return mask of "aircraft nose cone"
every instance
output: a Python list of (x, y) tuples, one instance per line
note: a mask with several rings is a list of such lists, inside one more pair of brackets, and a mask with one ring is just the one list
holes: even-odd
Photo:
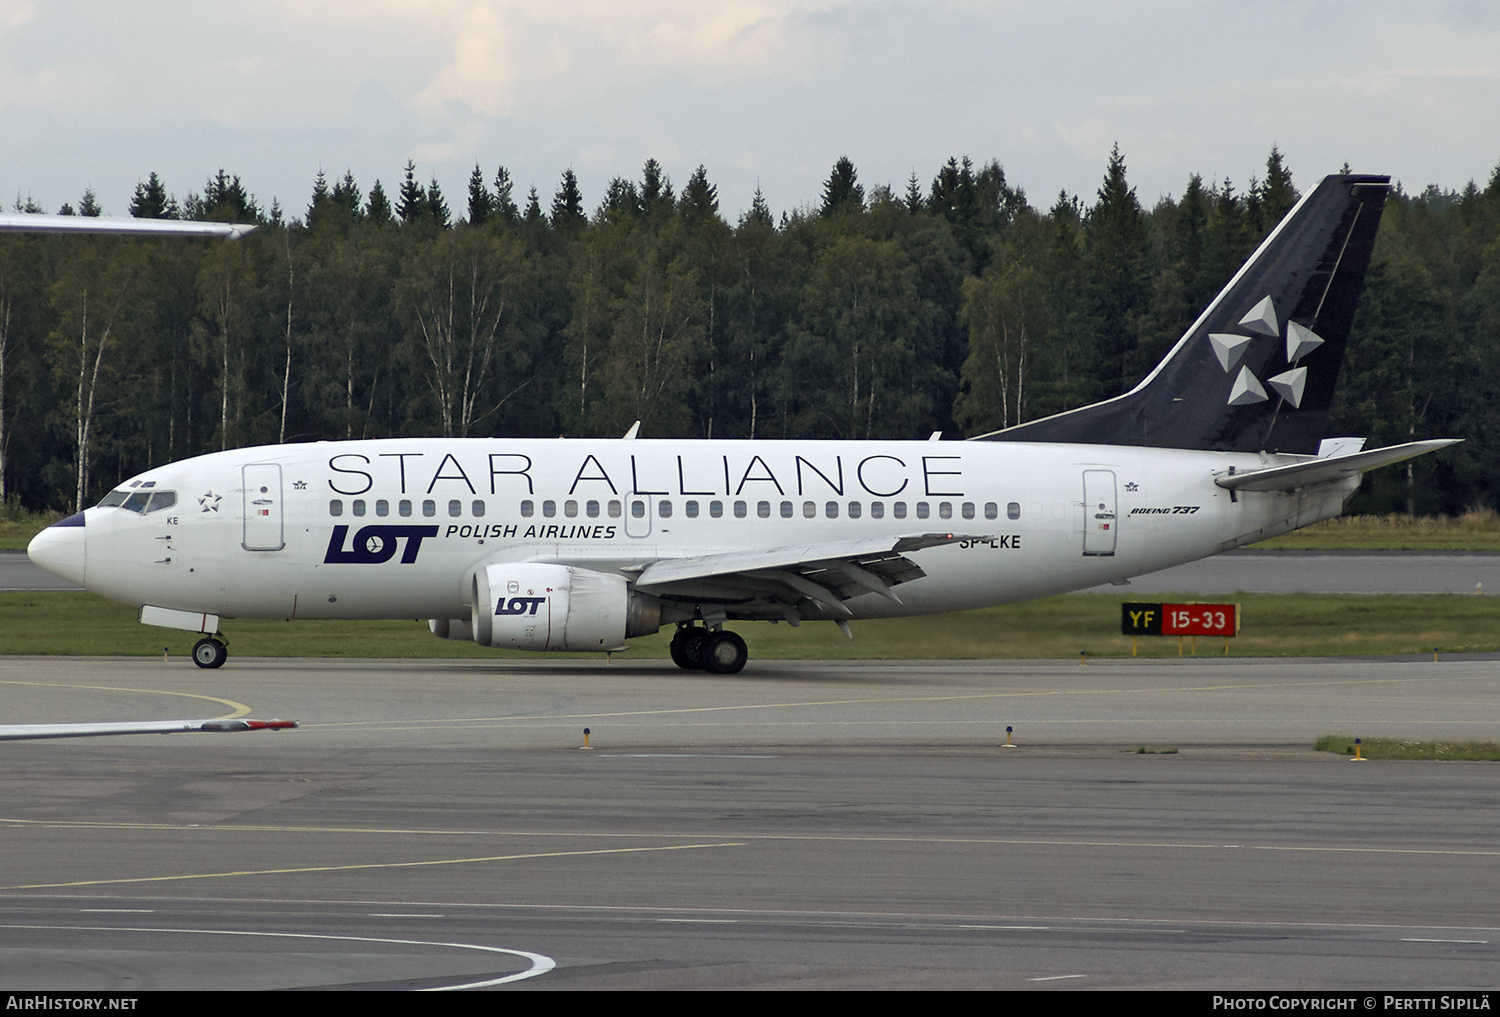
[(27, 552), (29, 559), (35, 564), (53, 574), (81, 586), (85, 585), (85, 518), (83, 512), (79, 512), (41, 531), (30, 542)]

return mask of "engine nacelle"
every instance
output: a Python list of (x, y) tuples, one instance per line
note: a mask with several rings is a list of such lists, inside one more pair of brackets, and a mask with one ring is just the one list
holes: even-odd
[(456, 619), (441, 618), (439, 619), (429, 619), (429, 628), (433, 635), (442, 639), (467, 642), (473, 639), (470, 619)]
[(634, 592), (622, 576), (562, 565), (535, 563), (501, 563), (482, 567), (473, 574), (471, 593), (473, 607), (470, 626), (474, 641), (483, 645), (526, 650), (605, 651), (623, 649), (625, 637), (653, 633), (660, 627), (660, 603), (656, 598)]

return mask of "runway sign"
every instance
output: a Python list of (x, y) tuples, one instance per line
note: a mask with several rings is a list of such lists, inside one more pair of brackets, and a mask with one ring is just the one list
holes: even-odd
[(1121, 634), (1133, 636), (1150, 635), (1175, 636), (1216, 636), (1229, 637), (1237, 635), (1239, 628), (1239, 605), (1195, 603), (1181, 604), (1151, 603), (1128, 603), (1122, 603)]

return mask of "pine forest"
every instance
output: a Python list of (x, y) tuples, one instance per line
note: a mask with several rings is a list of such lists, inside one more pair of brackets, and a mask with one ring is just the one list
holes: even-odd
[[(1117, 149), (1095, 194), (1034, 202), (994, 163), (954, 159), (901, 190), (863, 185), (848, 158), (833, 165), (816, 206), (775, 213), (759, 193), (743, 215), (726, 216), (703, 166), (676, 185), (653, 159), (636, 178), (616, 178), (590, 211), (570, 170), (551, 196), (515, 193), (507, 170), (475, 167), (466, 195), (447, 195), (408, 166), (395, 188), (317, 177), (306, 209), (264, 208), (236, 176), (222, 171), (179, 201), (153, 173), (134, 190), (129, 215), (259, 222), (262, 228), (238, 241), (0, 234), (0, 495), (11, 508), (67, 511), (93, 502), (122, 478), (161, 463), (234, 446), (399, 435), (616, 436), (640, 420), (642, 437), (755, 438), (955, 438), (982, 433), (1124, 392), (1153, 366), (1300, 195), (1278, 151), (1243, 188), (1190, 175), (1180, 196), (1143, 207)], [(1369, 436), (1371, 447), (1429, 437), (1464, 437), (1463, 445), (1366, 478), (1354, 511), (1444, 514), (1500, 504), (1500, 166), (1484, 186), (1394, 192), (1387, 206), (1334, 406), (1334, 433)], [(64, 214), (99, 215), (99, 200), (89, 192)]]

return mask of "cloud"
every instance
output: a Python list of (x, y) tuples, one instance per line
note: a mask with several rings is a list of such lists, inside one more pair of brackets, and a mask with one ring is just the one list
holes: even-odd
[(1057, 136), (1074, 154), (1078, 159), (1085, 161), (1103, 161), (1108, 155), (1112, 146), (1119, 140), (1101, 118), (1091, 117), (1081, 122), (1069, 123), (1060, 120), (1054, 121), (1054, 130)]
[(440, 114), (447, 103), (458, 102), (487, 117), (501, 117), (548, 104), (560, 95), (605, 97), (663, 76), (685, 76), (701, 85), (796, 76), (827, 62), (829, 39), (821, 45), (800, 23), (808, 14), (840, 4), (786, 0), (737, 0), (709, 5), (681, 0), (653, 0), (627, 5), (586, 0), (560, 0), (544, 7), (512, 0), (481, 0), (465, 4), (441, 2), (416, 6), (397, 0), (386, 0), (381, 17), (421, 15), (421, 25), (412, 30), (437, 35), (448, 56), (440, 68), (427, 72), (426, 84), (411, 98), (411, 107), (430, 115)]
[(17, 28), (31, 20), (35, 12), (34, 4), (28, 0), (0, 0), (0, 30)]
[(437, 113), (447, 101), (459, 101), (488, 116), (505, 116), (512, 111), (515, 100), (514, 83), (515, 73), (508, 46), (508, 34), (498, 11), (487, 6), (476, 6), (464, 14), (455, 29), (452, 61), (439, 70), (425, 89), (414, 98), (412, 106), (422, 112)]
[(30, 108), (66, 113), (95, 102), (102, 96), (99, 84), (91, 76), (63, 72), (56, 68), (45, 67), (29, 75), (22, 75), (0, 66), (0, 108)]

